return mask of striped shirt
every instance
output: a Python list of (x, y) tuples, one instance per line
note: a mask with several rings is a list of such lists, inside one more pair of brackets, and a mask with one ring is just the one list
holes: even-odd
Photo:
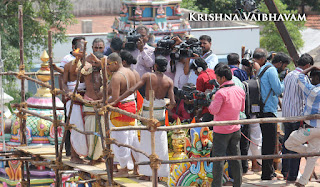
[[(304, 94), (305, 98), (305, 106), (304, 110), (303, 115), (320, 114), (320, 84), (314, 85), (313, 85), (305, 80), (305, 75), (303, 74), (299, 74), (299, 79), (298, 83), (302, 90)], [(305, 122), (311, 126), (320, 128), (320, 119), (316, 119), (312, 120), (306, 120)]]
[(69, 54), (65, 56), (60, 63), (60, 67), (64, 69), (64, 66), (71, 61), (75, 59), (75, 57), (71, 54)]
[[(282, 116), (284, 117), (301, 116), (303, 112), (304, 104), (304, 95), (302, 91), (302, 90), (297, 83), (298, 83), (298, 77), (302, 70), (302, 69), (298, 67), (293, 71), (291, 72), (285, 77), (284, 82), (284, 90), (282, 104)], [(305, 75), (305, 80), (310, 84), (309, 79)]]

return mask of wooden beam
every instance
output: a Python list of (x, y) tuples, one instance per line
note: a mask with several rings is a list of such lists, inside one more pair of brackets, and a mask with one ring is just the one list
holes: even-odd
[[(297, 61), (299, 58), (299, 56), (296, 49), (294, 44), (284, 23), (282, 20), (280, 20), (274, 22), (286, 47), (288, 51), (296, 66)], [(264, 0), (266, 5), (269, 10), (270, 13), (274, 13), (278, 15), (279, 13), (279, 11), (276, 6), (273, 0)]]

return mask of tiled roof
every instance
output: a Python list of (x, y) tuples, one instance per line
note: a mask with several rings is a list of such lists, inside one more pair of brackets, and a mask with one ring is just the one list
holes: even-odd
[(103, 15), (101, 16), (90, 16), (80, 17), (76, 17), (77, 23), (73, 25), (67, 27), (67, 34), (80, 34), (82, 33), (81, 26), (81, 21), (84, 20), (92, 20), (92, 33), (101, 33), (112, 32), (113, 29), (111, 27), (114, 21), (115, 17), (119, 16), (117, 15)]
[(307, 18), (307, 22), (306, 20), (305, 26), (311, 28), (316, 29), (320, 29), (320, 15), (308, 15)]

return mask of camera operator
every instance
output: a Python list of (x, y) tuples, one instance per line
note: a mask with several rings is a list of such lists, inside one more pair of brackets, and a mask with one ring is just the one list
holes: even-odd
[(137, 64), (132, 68), (135, 69), (139, 73), (140, 77), (147, 72), (151, 72), (151, 68), (153, 67), (154, 63), (154, 58), (152, 58), (155, 49), (147, 44), (149, 40), (149, 29), (145, 26), (139, 26), (127, 36), (127, 42), (125, 45), (125, 49), (131, 52), (131, 53), (136, 60), (137, 58)]
[(170, 58), (170, 55), (173, 49), (176, 44), (176, 41), (170, 36), (164, 36), (162, 39), (157, 42), (157, 46), (155, 49), (153, 57), (154, 58), (158, 56), (164, 56), (168, 61), (166, 72), (163, 73), (174, 81), (175, 71), (175, 67)]
[[(214, 115), (214, 121), (239, 120), (239, 113), (244, 110), (245, 106), (245, 93), (243, 89), (235, 85), (232, 80), (232, 74), (230, 68), (226, 65), (219, 68), (215, 71), (218, 83), (221, 85), (219, 90), (212, 97), (212, 101), (209, 107), (210, 113)], [(211, 154), (213, 157), (226, 156), (240, 156), (240, 146), (239, 144), (241, 136), (240, 129), (240, 124), (236, 125), (218, 126), (214, 126), (213, 129), (214, 134), (213, 137), (213, 145)], [(234, 181), (232, 186), (241, 186), (242, 180), (241, 160), (231, 160), (230, 165)], [(224, 161), (213, 162), (213, 177), (212, 186), (222, 186), (222, 180)]]
[[(189, 60), (187, 56), (189, 55), (191, 58), (192, 52), (189, 48), (189, 44), (183, 43), (179, 36), (169, 37), (171, 36), (165, 36), (164, 38), (158, 41), (157, 46), (155, 50), (154, 56), (156, 57), (160, 55), (164, 56), (170, 62), (167, 66), (167, 71), (164, 73), (174, 81), (174, 86), (180, 89), (182, 88), (184, 84), (188, 82), (189, 77), (189, 73), (185, 73), (184, 69), (185, 69), (187, 65), (189, 69)], [(187, 55), (182, 52), (187, 52), (188, 49), (188, 55)]]
[[(212, 45), (211, 41), (211, 37), (207, 35), (201, 35), (199, 39), (201, 44), (202, 50), (202, 54), (199, 56), (204, 59), (207, 64), (207, 67), (213, 70), (216, 65), (217, 63), (218, 65), (218, 58), (213, 52), (211, 49), (211, 45)], [(195, 84), (196, 84), (197, 76), (195, 73), (196, 72), (191, 72), (190, 75), (188, 83), (189, 82)], [(189, 69), (188, 71), (186, 68), (185, 73), (189, 73)], [(190, 60), (190, 65), (191, 65), (193, 60)]]
[[(184, 43), (183, 44), (181, 40), (179, 37), (175, 37), (174, 40), (176, 40), (176, 44), (182, 44), (176, 47), (177, 48), (179, 48), (179, 51), (175, 51), (175, 48), (174, 51), (173, 52), (175, 56), (174, 59), (179, 59), (175, 61), (176, 73), (174, 79), (174, 85), (180, 89), (181, 89), (184, 84), (188, 83), (190, 74), (189, 67), (190, 59), (196, 57), (200, 57), (198, 56), (202, 54), (202, 49), (198, 40), (199, 39), (194, 38), (190, 38)], [(173, 60), (172, 56), (172, 52), (171, 55), (171, 60)]]
[[(194, 106), (192, 102), (188, 99), (182, 96), (176, 94), (176, 91), (175, 93), (176, 103), (177, 103), (175, 107), (171, 110), (168, 110), (168, 114), (170, 118), (169, 118), (172, 122), (178, 118), (178, 116), (181, 121), (189, 120), (190, 122), (193, 117), (193, 110)], [(185, 93), (191, 93), (195, 91), (196, 89), (195, 85), (191, 83), (187, 83), (182, 87), (182, 91)]]
[[(216, 78), (215, 72), (211, 69), (208, 68), (207, 64), (203, 58), (199, 57), (195, 59), (190, 66), (190, 70), (194, 70), (195, 74), (198, 76), (196, 84), (196, 88), (198, 91), (205, 92), (208, 90), (212, 90), (214, 87), (213, 85), (209, 83), (209, 81)], [(209, 113), (209, 111), (207, 107), (203, 107), (201, 117), (202, 115), (202, 121), (205, 122), (211, 121), (213, 120), (213, 116)], [(200, 116), (197, 117), (200, 118)]]

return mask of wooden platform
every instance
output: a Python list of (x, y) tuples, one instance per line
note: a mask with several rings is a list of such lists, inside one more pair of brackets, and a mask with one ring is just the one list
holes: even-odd
[[(62, 161), (64, 165), (65, 165), (69, 166), (73, 168), (89, 174), (102, 177), (101, 178), (101, 179), (106, 180), (108, 179), (106, 170), (105, 163), (100, 163), (96, 165), (92, 166), (87, 164), (77, 164), (70, 162), (70, 157), (67, 157), (64, 152), (63, 154)], [(56, 159), (55, 154), (55, 146), (51, 145), (53, 146), (31, 146), (19, 147), (15, 147), (15, 149), (23, 152), (29, 154), (33, 155), (38, 156), (49, 162), (54, 163)], [(128, 186), (132, 187), (145, 186), (152, 186), (152, 183), (149, 181), (145, 181), (139, 180), (135, 178), (114, 178), (114, 181), (121, 186)], [(160, 182), (158, 186), (162, 187), (163, 186), (167, 186)]]
[[(99, 175), (103, 180), (107, 180), (107, 173), (105, 170), (105, 163), (100, 163), (94, 166), (86, 164), (75, 164), (70, 162), (70, 157), (66, 157), (63, 153), (62, 163), (66, 165), (84, 172), (94, 175)], [(294, 186), (294, 184), (286, 184), (286, 181), (282, 180), (270, 181), (260, 181), (261, 172), (258, 172), (251, 175), (243, 175), (243, 181), (242, 186), (247, 187), (253, 186), (266, 187), (272, 186), (277, 187), (290, 186)], [(46, 161), (54, 163), (56, 158), (55, 155), (55, 151), (54, 146), (29, 146), (27, 147), (16, 147), (15, 149), (22, 151), (29, 154), (36, 155), (46, 160)], [(152, 183), (150, 181), (146, 181), (138, 180), (135, 176), (130, 177), (128, 178), (114, 178), (114, 181), (121, 186), (135, 187), (146, 186), (152, 186)], [(315, 181), (311, 181), (305, 186), (310, 187), (314, 187), (318, 186), (320, 187), (320, 183)], [(158, 186), (167, 186), (165, 182), (159, 182)], [(303, 160), (300, 167), (304, 167)], [(318, 160), (316, 167), (320, 161)], [(278, 174), (280, 177), (281, 175), (279, 172)]]

